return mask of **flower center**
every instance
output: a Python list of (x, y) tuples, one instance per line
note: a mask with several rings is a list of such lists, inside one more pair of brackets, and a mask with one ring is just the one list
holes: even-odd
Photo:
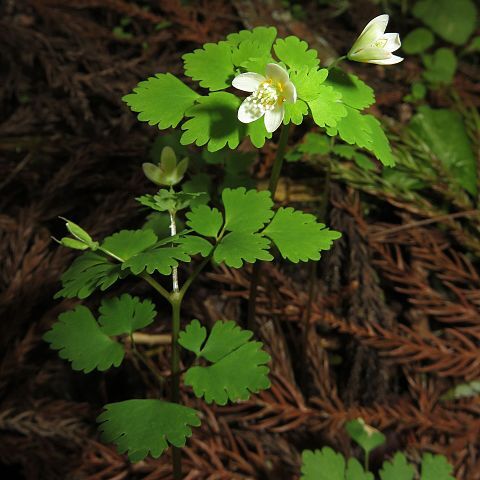
[(264, 110), (270, 110), (274, 109), (275, 105), (283, 101), (281, 94), (282, 87), (280, 83), (276, 84), (273, 83), (272, 80), (268, 79), (260, 84), (258, 88), (253, 93), (251, 97), (253, 103), (257, 104), (258, 106)]
[(382, 49), (386, 46), (387, 42), (387, 39), (377, 39), (373, 44), (374, 47)]

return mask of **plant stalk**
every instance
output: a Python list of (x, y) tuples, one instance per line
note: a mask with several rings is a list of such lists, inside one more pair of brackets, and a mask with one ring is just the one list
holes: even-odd
[[(290, 124), (283, 124), (281, 130), (276, 155), (272, 169), (268, 187), (273, 201), (274, 201), (279, 179), (285, 156), (287, 146), (290, 127)], [(256, 262), (253, 266), (250, 286), (247, 325), (248, 329), (252, 331), (256, 330), (255, 322), (256, 312), (256, 306), (258, 287), (261, 274), (261, 262)]]

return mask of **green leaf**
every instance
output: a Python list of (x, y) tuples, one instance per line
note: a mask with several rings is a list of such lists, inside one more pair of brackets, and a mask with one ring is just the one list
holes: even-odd
[[(192, 387), (197, 398), (203, 397), (207, 403), (213, 402), (224, 406), (228, 401), (247, 400), (251, 394), (270, 387), (268, 376), (269, 369), (266, 365), (270, 360), (270, 356), (262, 350), (262, 343), (249, 340), (253, 332), (242, 330), (232, 322), (216, 322), (205, 345), (197, 355), (210, 360), (213, 364), (207, 367), (194, 366), (189, 369), (185, 376), (185, 384)], [(202, 330), (196, 324), (194, 332), (186, 333), (189, 341), (183, 341), (183, 346), (195, 352), (199, 347), (204, 338)], [(197, 335), (194, 339), (193, 333)]]
[(444, 84), (448, 84), (452, 83), (457, 67), (457, 60), (454, 51), (448, 48), (440, 48), (435, 51), (433, 55), (423, 55), (423, 61), (426, 69), (423, 73), (423, 77), (428, 81), (432, 83)]
[(88, 252), (75, 259), (67, 271), (62, 275), (61, 279), (63, 288), (55, 294), (55, 298), (72, 298), (77, 297), (81, 299), (87, 298), (97, 287), (104, 291), (118, 280), (122, 276), (120, 264), (115, 264), (109, 261), (105, 256), (92, 252)]
[(359, 418), (358, 419), (347, 422), (345, 426), (348, 433), (351, 438), (364, 450), (367, 455), (373, 450), (379, 446), (384, 444), (386, 439), (384, 434), (369, 425), (366, 425), (363, 419)]
[(125, 96), (121, 99), (130, 107), (132, 111), (139, 113), (138, 118), (141, 121), (145, 121), (152, 125), (158, 125), (159, 129), (164, 129), (177, 126), (184, 116), (186, 111), (192, 106), (199, 95), (174, 76), (168, 73), (166, 74), (158, 74), (154, 77), (151, 77), (147, 80), (139, 83), (132, 93)]
[(247, 71), (259, 73), (263, 75), (265, 72), (266, 64), (275, 62), (274, 61), (270, 54), (271, 44), (269, 47), (256, 41), (243, 41), (233, 50), (232, 57), (234, 65), (241, 67)]
[(473, 380), (473, 381), (456, 385), (454, 388), (448, 390), (441, 398), (443, 400), (452, 400), (456, 399), (473, 397), (479, 395), (480, 395), (480, 380)]
[(347, 145), (335, 145), (332, 150), (333, 153), (341, 157), (349, 160), (353, 160), (356, 164), (358, 166), (364, 170), (368, 171), (375, 170), (376, 167), (373, 161), (365, 155), (357, 151), (353, 146)]
[(82, 370), (87, 374), (96, 368), (101, 371), (106, 370), (112, 366), (119, 367), (124, 357), (124, 351), (122, 346), (102, 331), (89, 309), (84, 306), (77, 306), (75, 309), (61, 314), (52, 328), (43, 337), (50, 345), (52, 349), (59, 350), (59, 356), (71, 362), (73, 370)]
[(308, 107), (306, 103), (301, 99), (297, 99), (296, 103), (285, 103), (285, 109), (284, 124), (292, 123), (296, 125), (300, 125), (303, 121), (303, 117), (308, 114)]
[(207, 337), (207, 332), (206, 328), (202, 326), (198, 320), (193, 320), (190, 324), (186, 326), (185, 330), (180, 332), (179, 337), (178, 343), (183, 347), (188, 350), (194, 352), (197, 357), (200, 356), (201, 351), (205, 341)]
[(247, 190), (241, 186), (240, 188), (232, 189), (227, 188), (222, 191), (222, 199), (225, 210), (225, 229), (229, 231), (255, 232), (261, 228), (270, 220), (273, 215), (272, 207), (273, 203), (270, 193), (267, 191)]
[(201, 425), (198, 412), (185, 406), (153, 399), (134, 399), (115, 403), (108, 404), (104, 406), (105, 411), (97, 418), (103, 441), (116, 443), (119, 453), (128, 453), (129, 459), (133, 462), (140, 461), (150, 454), (154, 458), (158, 458), (166, 449), (169, 443), (177, 447), (185, 447), (186, 439), (192, 435), (191, 427)]
[(201, 87), (207, 88), (212, 91), (221, 90), (230, 87), (235, 71), (232, 59), (232, 53), (230, 44), (224, 41), (217, 43), (208, 43), (204, 45), (202, 49), (198, 49), (191, 53), (183, 55), (185, 74), (189, 76), (194, 80), (199, 81)]
[(385, 166), (395, 166), (395, 161), (389, 141), (378, 119), (371, 115), (363, 115), (363, 120), (369, 128), (370, 134), (370, 140), (369, 144), (366, 148), (372, 152), (373, 152), (377, 159)]
[(325, 447), (321, 450), (312, 451), (306, 450), (302, 452), (302, 473), (301, 480), (345, 480), (345, 458), (339, 453), (337, 453), (329, 447)]
[(154, 304), (149, 300), (140, 301), (139, 297), (133, 297), (128, 294), (124, 294), (120, 297), (116, 297), (103, 300), (99, 310), (100, 313), (99, 322), (102, 327), (101, 330), (107, 335), (112, 336), (124, 334), (130, 334), (135, 331), (143, 328), (152, 323), (156, 314)]
[(399, 452), (397, 452), (391, 462), (385, 461), (379, 473), (381, 480), (413, 480), (415, 474), (415, 470), (412, 465), (408, 464), (405, 455)]
[(333, 68), (329, 72), (324, 85), (332, 87), (335, 91), (341, 94), (342, 102), (351, 107), (361, 110), (370, 106), (375, 102), (374, 90), (353, 74), (348, 74), (337, 68)]
[(211, 253), (213, 246), (210, 242), (203, 238), (193, 235), (189, 235), (178, 238), (175, 242), (183, 251), (186, 255), (194, 255), (199, 254), (203, 257), (207, 257)]
[(409, 129), (415, 133), (420, 140), (424, 142), (431, 152), (443, 165), (449, 171), (453, 177), (466, 191), (475, 196), (477, 192), (477, 172), (476, 161), (470, 141), (461, 117), (458, 113), (447, 109), (432, 109), (423, 105), (410, 122)]
[(328, 135), (334, 135), (338, 134), (342, 140), (349, 144), (355, 144), (363, 148), (368, 148), (372, 140), (370, 122), (366, 119), (367, 115), (362, 115), (359, 111), (350, 107), (346, 107), (347, 115), (340, 119), (335, 127), (327, 130)]
[(204, 97), (200, 97), (197, 104), (187, 110), (186, 116), (191, 118), (182, 125), (182, 130), (185, 130), (181, 138), (181, 142), (183, 145), (194, 143), (199, 146), (207, 145), (208, 150), (212, 152), (222, 149), (227, 145), (233, 150), (237, 147), (246, 130), (244, 125), (240, 123), (237, 117), (237, 112), (240, 105), (240, 99), (234, 95), (226, 92), (216, 92)]
[(317, 68), (320, 62), (317, 55), (317, 51), (313, 49), (308, 49), (308, 44), (305, 42), (294, 36), (290, 36), (283, 39), (277, 39), (273, 48), (275, 53), (280, 61), (284, 62), (290, 69), (298, 71), (305, 67), (310, 68)]
[(333, 89), (331, 86), (321, 85), (318, 88), (319, 92), (317, 97), (314, 100), (307, 102), (310, 108), (314, 122), (321, 127), (329, 126), (331, 127), (335, 127), (341, 119), (347, 115), (347, 110), (341, 99), (341, 94)]
[(249, 137), (252, 144), (254, 146), (257, 148), (261, 148), (265, 144), (265, 140), (272, 138), (272, 133), (267, 132), (264, 121), (263, 117), (246, 125), (246, 132)]
[(232, 46), (238, 46), (240, 43), (245, 41), (256, 42), (260, 45), (265, 49), (269, 51), (272, 46), (277, 34), (277, 30), (273, 27), (268, 27), (260, 26), (262, 27), (257, 27), (250, 30), (242, 30), (236, 33), (229, 34), (227, 37), (227, 42)]
[(402, 48), (404, 52), (411, 55), (416, 54), (422, 53), (433, 45), (435, 41), (434, 36), (430, 30), (424, 27), (420, 27), (415, 29), (408, 34), (403, 40), (402, 44)]
[(448, 462), (446, 458), (442, 455), (433, 455), (429, 453), (425, 453), (422, 458), (421, 475), (420, 480), (456, 480), (452, 474), (453, 468)]
[(200, 235), (216, 238), (223, 224), (223, 215), (215, 208), (211, 208), (205, 205), (203, 205), (195, 208), (186, 214), (187, 220), (187, 225)]
[(317, 67), (309, 69), (305, 67), (296, 72), (291, 72), (290, 79), (296, 87), (298, 97), (306, 101), (312, 101), (322, 92), (322, 88), (320, 88), (329, 74), (327, 69), (318, 69)]
[(312, 215), (297, 211), (290, 207), (286, 208), (279, 208), (270, 224), (266, 227), (262, 233), (272, 239), (278, 248), (283, 258), (285, 258), (295, 263), (300, 261), (319, 260), (321, 250), (330, 250), (333, 240), (340, 238), (341, 234), (339, 232), (325, 228), (325, 224), (317, 223), (316, 218)]
[(208, 340), (202, 349), (199, 355), (211, 362), (217, 362), (236, 349), (248, 342), (253, 335), (251, 331), (242, 329), (232, 321), (224, 322), (218, 322), (215, 323), (210, 333)]
[(156, 236), (152, 230), (123, 230), (103, 239), (102, 248), (112, 253), (123, 260), (127, 260), (140, 252), (145, 250), (155, 244), (158, 240)]
[(162, 189), (155, 195), (148, 194), (136, 198), (137, 201), (143, 205), (160, 212), (166, 212), (173, 211), (177, 212), (190, 206), (200, 195), (199, 193), (175, 192), (164, 189)]
[(273, 258), (269, 251), (270, 243), (268, 239), (259, 234), (242, 231), (235, 231), (224, 236), (214, 251), (214, 260), (219, 263), (224, 262), (227, 266), (240, 269), (243, 265), (243, 261), (253, 263), (257, 260), (271, 261)]
[(466, 43), (468, 39), (475, 29), (477, 18), (477, 8), (472, 0), (418, 0), (413, 8), (413, 15), (424, 23), (443, 39), (456, 45), (462, 45)]
[(365, 472), (362, 466), (357, 459), (351, 458), (347, 461), (347, 466), (345, 474), (345, 480), (374, 480), (373, 474), (369, 472)]
[(163, 275), (170, 275), (173, 267), (178, 267), (178, 261), (188, 262), (192, 259), (181, 246), (173, 247), (165, 247), (162, 246), (149, 249), (131, 257), (122, 264), (122, 270), (129, 269), (133, 274), (138, 275), (145, 271), (150, 274), (156, 271)]

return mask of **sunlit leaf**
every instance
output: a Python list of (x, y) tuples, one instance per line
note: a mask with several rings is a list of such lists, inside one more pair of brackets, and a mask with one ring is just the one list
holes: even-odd
[(375, 101), (374, 90), (356, 76), (345, 72), (337, 68), (329, 70), (328, 76), (324, 83), (324, 85), (333, 87), (335, 91), (340, 92), (342, 101), (345, 104), (356, 109), (363, 109), (372, 105)]
[(216, 92), (203, 97), (199, 98), (197, 104), (186, 111), (186, 116), (191, 118), (182, 125), (183, 134), (180, 141), (183, 145), (194, 143), (199, 146), (207, 145), (208, 150), (213, 152), (221, 149), (228, 145), (230, 149), (235, 149), (238, 145), (246, 130), (245, 126), (238, 121), (237, 112), (241, 101), (239, 97), (226, 92)]
[(290, 36), (283, 39), (277, 39), (273, 48), (275, 53), (280, 61), (284, 62), (290, 69), (299, 71), (305, 67), (312, 68), (318, 67), (319, 63), (316, 50), (308, 48), (308, 44), (304, 41), (294, 36)]
[(311, 111), (313, 119), (318, 126), (323, 127), (328, 126), (335, 127), (341, 119), (347, 115), (347, 110), (341, 99), (341, 94), (333, 89), (331, 86), (321, 85), (318, 88), (319, 92), (317, 97), (314, 100), (307, 102)]
[(184, 116), (186, 110), (192, 106), (199, 95), (170, 73), (157, 75), (139, 83), (132, 93), (124, 96), (122, 100), (130, 107), (132, 111), (139, 113), (138, 119), (149, 123), (149, 125), (158, 125), (159, 129), (164, 129), (177, 126)]
[(203, 205), (195, 208), (186, 214), (188, 226), (201, 235), (209, 237), (216, 237), (218, 234), (223, 224), (223, 218), (222, 213), (215, 208), (211, 208), (205, 205)]
[(448, 463), (447, 459), (442, 455), (434, 455), (429, 453), (425, 453), (422, 458), (421, 475), (420, 480), (455, 480), (454, 476), (452, 475), (453, 469), (452, 465)]
[(224, 89), (230, 86), (235, 72), (232, 57), (231, 45), (225, 41), (217, 43), (205, 43), (201, 49), (197, 49), (192, 53), (188, 53), (183, 55), (185, 74), (189, 76), (194, 80), (199, 81), (200, 85), (213, 91)]

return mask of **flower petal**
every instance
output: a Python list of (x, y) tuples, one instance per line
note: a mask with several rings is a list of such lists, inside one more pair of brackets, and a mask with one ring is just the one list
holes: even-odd
[(288, 80), (288, 82), (284, 84), (283, 94), (287, 103), (295, 103), (297, 100), (297, 93), (296, 88), (292, 82)]
[(267, 78), (270, 78), (282, 84), (286, 83), (289, 81), (289, 77), (288, 73), (284, 68), (277, 64), (271, 63), (270, 63), (266, 65), (266, 74)]
[(374, 47), (368, 47), (370, 48), (365, 48), (353, 53), (349, 54), (348, 57), (351, 60), (359, 62), (370, 62), (374, 60), (383, 60), (388, 59), (392, 54), (383, 49)]
[(401, 44), (400, 37), (398, 33), (387, 33), (382, 36), (383, 37), (381, 38), (386, 40), (386, 44), (383, 48), (388, 52), (393, 52), (400, 48)]
[(390, 54), (389, 58), (384, 59), (372, 60), (367, 63), (369, 63), (381, 65), (391, 65), (399, 63), (405, 60), (401, 57), (394, 55)]
[(252, 92), (256, 90), (262, 81), (263, 82), (265, 79), (265, 77), (257, 73), (252, 72), (243, 73), (238, 75), (234, 78), (232, 82), (232, 86), (240, 90), (248, 92)]
[(275, 131), (281, 124), (283, 120), (284, 116), (284, 104), (277, 104), (273, 110), (267, 110), (265, 114), (264, 121), (267, 132), (271, 133)]
[(249, 96), (243, 101), (238, 110), (238, 120), (243, 123), (250, 123), (256, 120), (262, 116), (265, 112), (264, 108), (259, 104), (254, 102), (252, 96)]
[(363, 30), (355, 42), (349, 52), (354, 52), (360, 49), (365, 48), (371, 45), (374, 41), (383, 36), (384, 33), (388, 24), (389, 18), (388, 14), (384, 14), (376, 17), (369, 22)]

